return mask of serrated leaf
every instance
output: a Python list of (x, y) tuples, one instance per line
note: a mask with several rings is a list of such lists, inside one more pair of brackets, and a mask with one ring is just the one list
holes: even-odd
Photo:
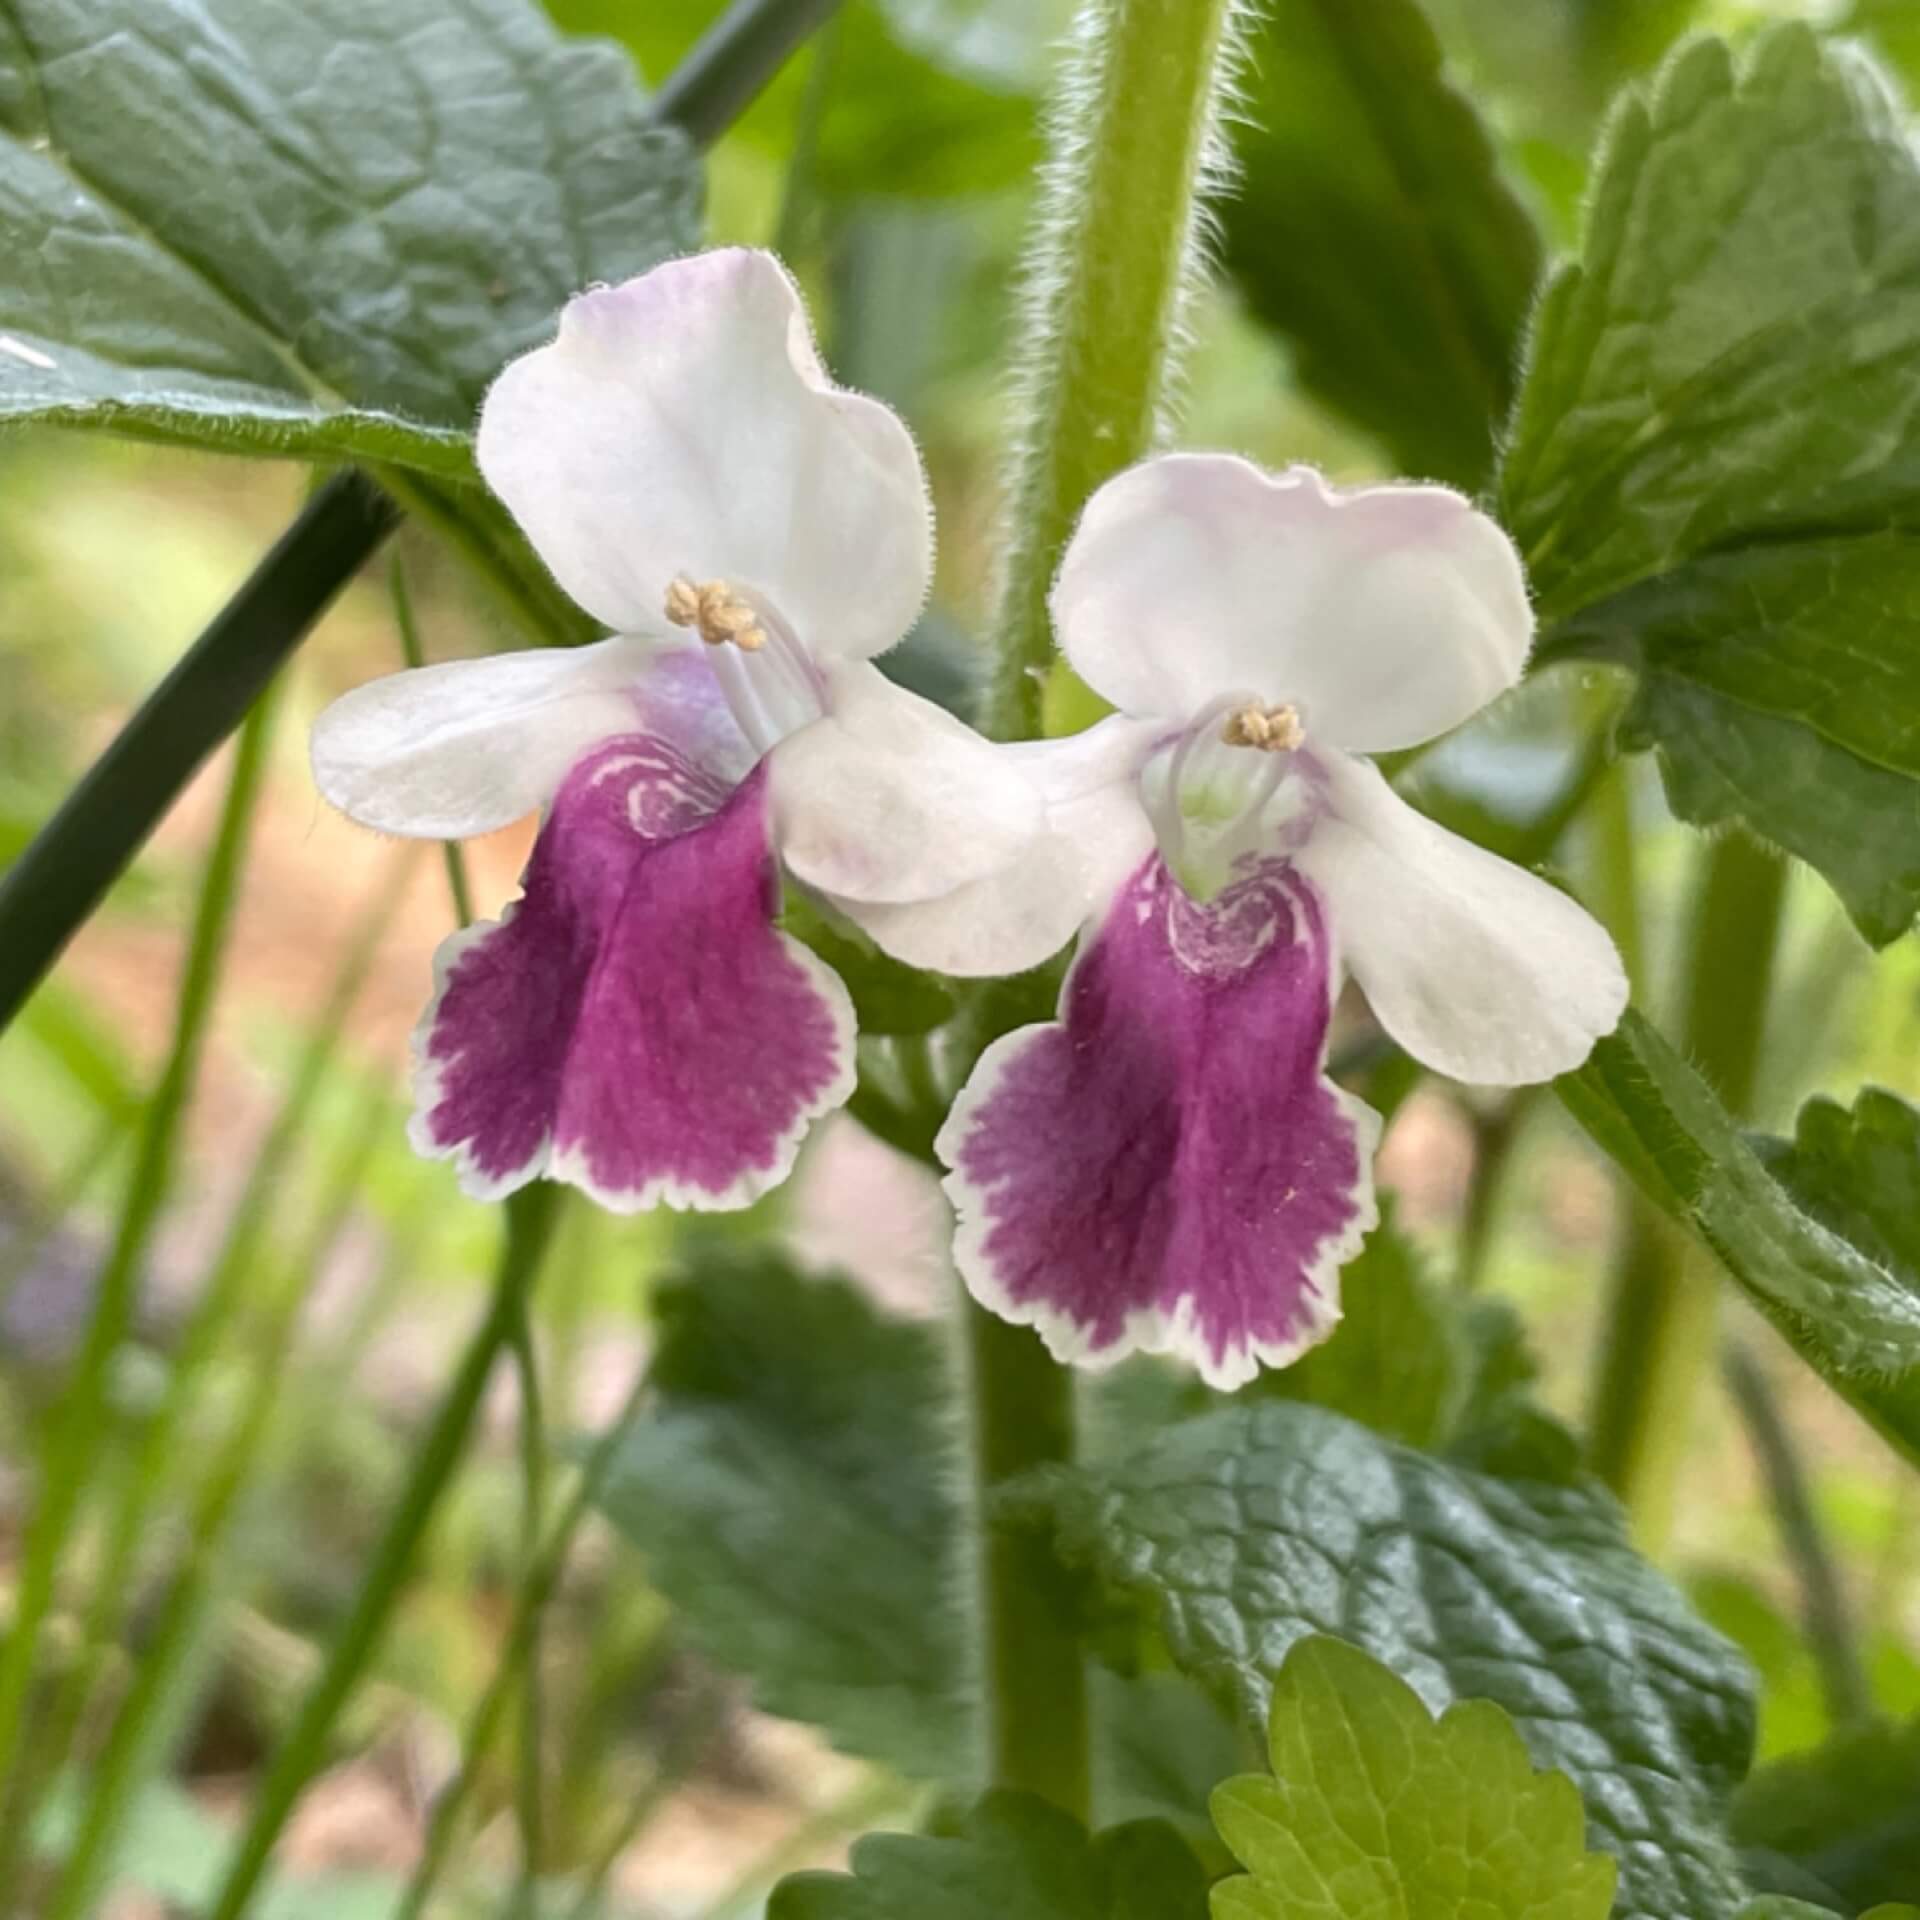
[(1212, 1920), (1298, 1920), (1309, 1914), (1332, 1920), (1608, 1920), (1618, 1872), (1612, 1857), (1586, 1851), (1581, 1796), (1564, 1774), (1537, 1772), (1509, 1717), (1488, 1700), (1457, 1701), (1436, 1720), (1417, 1694), (1391, 1671), (1341, 1639), (1313, 1635), (1292, 1645), (1274, 1682), (1268, 1732), (1271, 1773), (1226, 1782), (1212, 1800), (1216, 1824), (1247, 1873), (1214, 1888)]
[(1264, 1729), (1275, 1675), (1293, 1644), (1312, 1632), (1337, 1633), (1389, 1665), (1436, 1711), (1464, 1699), (1490, 1699), (1510, 1714), (1536, 1765), (1563, 1769), (1583, 1794), (1593, 1842), (1621, 1859), (1618, 1920), (1727, 1920), (1744, 1892), (1718, 1813), (1750, 1757), (1754, 1714), (1746, 1665), (1627, 1544), (1617, 1506), (1596, 1487), (1510, 1482), (1446, 1465), (1316, 1408), (1270, 1401), (1227, 1408), (1160, 1431), (1112, 1466), (1039, 1476), (1021, 1491), (1027, 1519), (1051, 1528), (1063, 1558), (1092, 1577), (1110, 1605), (1132, 1610), (1158, 1629), (1174, 1662), (1228, 1700), (1251, 1727)]
[(322, 0), (292, 8), (242, 0), (14, 0), (0, 24), (0, 419), (88, 426), (246, 453), (361, 458), (457, 479), (471, 473), (467, 433), (484, 387), (508, 357), (547, 336), (564, 298), (595, 280), (619, 280), (693, 244), (699, 178), (685, 139), (651, 124), (627, 63), (614, 48), (566, 45), (528, 0)]
[(1378, 0), (1362, 10), (1338, 0), (1275, 0), (1251, 32), (1244, 124), (1234, 140), (1244, 177), (1223, 211), (1224, 258), (1254, 313), (1293, 344), (1302, 383), (1382, 439), (1405, 470), (1476, 486), (1488, 472), (1495, 433), (1511, 398), (1519, 336), (1540, 262), (1540, 242), (1531, 219), (1502, 177), (1487, 132), (1442, 71), (1440, 47), (1416, 0)]
[(766, 1710), (818, 1724), (840, 1745), (918, 1778), (969, 1779), (974, 1765), (974, 1731), (964, 1698), (965, 1642), (955, 1594), (957, 1511), (949, 1489), (941, 1424), (948, 1392), (944, 1359), (928, 1328), (883, 1318), (845, 1281), (800, 1277), (774, 1253), (724, 1254), (716, 1249), (656, 1295), (655, 1409), (621, 1445), (600, 1497), (604, 1512), (641, 1551), (649, 1577), (680, 1609), (684, 1633), (714, 1661), (750, 1677)]
[(1911, 1459), (1920, 1456), (1920, 1198), (1920, 1114), (1890, 1094), (1868, 1089), (1850, 1112), (1822, 1099), (1803, 1108), (1795, 1142), (1752, 1141), (1738, 1130), (1708, 1086), (1641, 1016), (1631, 1011), (1615, 1033), (1600, 1042), (1584, 1067), (1556, 1084), (1577, 1119), (1655, 1201), (1712, 1247), (1733, 1279), (1818, 1373)]
[(768, 1903), (767, 1920), (1206, 1920), (1205, 1878), (1193, 1854), (1169, 1826), (1149, 1820), (1115, 1828), (1092, 1840), (1071, 1817), (1029, 1794), (993, 1793), (983, 1799), (953, 1836), (873, 1834), (854, 1845), (851, 1874), (804, 1873), (780, 1882)]
[[(1748, 1779), (1733, 1804), (1731, 1826), (1735, 1839), (1758, 1854), (1765, 1872), (1785, 1871), (1780, 1890), (1829, 1900), (1849, 1913), (1920, 1888), (1920, 1721), (1904, 1725), (1880, 1724), (1845, 1732), (1814, 1751), (1774, 1763)], [(1752, 1864), (1749, 1872), (1759, 1885), (1776, 1885)]]
[(1828, 45), (1797, 25), (1769, 34), (1741, 64), (1717, 41), (1694, 43), (1616, 117), (1596, 176), (1581, 259), (1555, 276), (1540, 310), (1499, 486), (1503, 515), (1525, 554), (1545, 630), (1542, 659), (1578, 655), (1628, 662), (1641, 676), (1622, 739), (1658, 750), (1674, 809), (1700, 826), (1739, 823), (1820, 869), (1869, 939), (1884, 945), (1920, 911), (1920, 862), (1911, 851), (1920, 814), (1920, 204), (1920, 160), (1885, 76), (1856, 45)]

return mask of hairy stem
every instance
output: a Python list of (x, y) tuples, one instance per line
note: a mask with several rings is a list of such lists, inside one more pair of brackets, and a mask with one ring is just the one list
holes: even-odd
[[(1092, 491), (1154, 446), (1166, 416), (1186, 305), (1198, 274), (1205, 191), (1221, 169), (1218, 123), (1236, 54), (1235, 0), (1082, 0), (1053, 119), (1043, 201), (1026, 269), (1022, 342), (1015, 361), (1019, 412), (1005, 484), (1006, 516), (993, 671), (981, 719), (998, 739), (1031, 739), (1041, 730), (1043, 677), (1053, 657), (1046, 596), (1073, 526)], [(1036, 1792), (1082, 1818), (1089, 1812), (1090, 1776), (1087, 1686), (1082, 1650), (1046, 1549), (1035, 1539), (995, 1529), (991, 1505), (1000, 1487), (1019, 1474), (1074, 1455), (1075, 1407), (1072, 1379), (1031, 1332), (1004, 1322), (964, 1301), (979, 1562), (986, 1753), (993, 1784)]]
[(1024, 343), (1015, 363), (1018, 412), (1005, 484), (1006, 540), (995, 627), (996, 656), (982, 721), (994, 737), (1020, 740), (1041, 731), (1043, 680), (1054, 658), (1046, 598), (1068, 538), (1087, 499), (1101, 483), (1151, 450), (1165, 420), (1190, 293), (1199, 275), (1205, 190), (1222, 169), (1218, 122), (1235, 57), (1234, 0), (1084, 0), (1053, 119), (1041, 210), (1026, 272)]

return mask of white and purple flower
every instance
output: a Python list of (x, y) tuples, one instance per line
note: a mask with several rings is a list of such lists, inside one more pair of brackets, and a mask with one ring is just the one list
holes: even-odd
[(1306, 468), (1272, 476), (1235, 457), (1174, 455), (1134, 467), (1095, 494), (1067, 553), (1052, 599), (1057, 636), (1073, 668), (1120, 712), (1079, 737), (1024, 750), (1052, 806), (1052, 827), (1024, 858), (971, 888), (969, 933), (929, 947), (949, 908), (921, 912), (902, 943), (911, 956), (1027, 965), (1035, 941), (1085, 926), (1055, 1021), (1004, 1035), (983, 1054), (937, 1143), (960, 1220), (955, 1257), (975, 1296), (997, 1313), (1037, 1328), (1057, 1357), (1104, 1364), (1134, 1350), (1184, 1352), (1214, 1385), (1231, 1388), (1324, 1338), (1338, 1317), (1337, 1274), (1376, 1221), (1371, 1172), (1378, 1118), (1324, 1075), (1328, 1020), (1344, 964), (1389, 1034), (1425, 1065), (1467, 1083), (1525, 1085), (1573, 1068), (1620, 1018), (1627, 982), (1606, 931), (1553, 886), (1443, 830), (1399, 799), (1365, 755), (1415, 746), (1459, 724), (1521, 676), (1533, 624), (1520, 562), (1502, 531), (1450, 490), (1418, 485), (1336, 492)]
[(617, 636), (590, 647), (488, 657), (397, 674), (347, 694), (320, 718), (311, 749), (320, 790), (350, 817), (385, 832), (441, 839), (479, 835), (546, 808), (520, 897), (499, 920), (452, 936), (436, 956), (437, 991), (416, 1035), (416, 1146), (456, 1160), (469, 1192), (494, 1198), (540, 1175), (577, 1185), (611, 1208), (744, 1206), (786, 1176), (810, 1122), (845, 1101), (854, 1085), (854, 1009), (839, 978), (776, 925), (781, 869), (851, 918), (878, 920), (968, 889), (1030, 846), (1045, 820), (1042, 800), (1003, 756), (937, 707), (889, 683), (870, 662), (913, 625), (930, 581), (932, 525), (922, 465), (908, 431), (881, 403), (834, 387), (820, 364), (797, 291), (770, 255), (727, 249), (681, 260), (568, 305), (555, 342), (511, 364), (488, 395), (477, 438), (481, 469), (567, 592)]

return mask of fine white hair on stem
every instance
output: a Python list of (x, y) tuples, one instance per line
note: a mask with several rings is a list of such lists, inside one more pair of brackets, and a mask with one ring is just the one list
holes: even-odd
[[(1001, 490), (996, 677), (990, 722), (995, 732), (1018, 734), (1033, 705), (1025, 683), (1048, 660), (1043, 600), (1079, 507), (1098, 482), (1163, 444), (1177, 414), (1195, 300), (1207, 281), (1219, 237), (1215, 203), (1233, 187), (1238, 171), (1224, 128), (1245, 109), (1241, 86), (1254, 7), (1245, 0), (1082, 0), (1062, 50), (1032, 230), (1016, 296), (1016, 350), (1010, 374), (1009, 442)], [(1189, 58), (1162, 63), (1177, 79), (1162, 83), (1158, 100), (1138, 85), (1141, 50), (1162, 45)]]

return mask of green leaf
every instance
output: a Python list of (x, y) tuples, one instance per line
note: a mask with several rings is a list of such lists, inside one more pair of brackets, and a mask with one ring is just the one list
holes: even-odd
[(14, 0), (0, 24), (0, 421), (47, 420), (236, 451), (385, 461), (456, 479), (470, 474), (467, 431), (485, 385), (508, 357), (550, 335), (557, 307), (585, 284), (628, 276), (694, 243), (699, 178), (687, 142), (651, 124), (627, 64), (614, 48), (567, 45), (526, 0), (347, 0), (268, 8), (252, 0), (187, 0), (159, 11), (136, 0)]
[[(989, 192), (1028, 181), (1039, 158), (1038, 93), (1045, 22), (1010, 11), (1004, 19), (981, 0), (848, 0), (812, 59), (826, 62), (824, 109), (810, 136), (809, 182), (834, 197), (938, 197)], [(658, 83), (717, 17), (711, 0), (656, 0), (641, 8), (626, 0), (549, 0), (549, 11), (568, 30), (606, 35), (624, 42), (648, 77)], [(734, 130), (737, 140), (785, 168), (793, 154), (813, 83), (810, 60), (777, 77)], [(994, 57), (1012, 43), (1016, 58)]]
[(1601, 1041), (1584, 1067), (1556, 1084), (1574, 1116), (1656, 1202), (1707, 1242), (1738, 1285), (1818, 1373), (1911, 1459), (1920, 1460), (1920, 1114), (1890, 1094), (1868, 1089), (1850, 1112), (1822, 1099), (1803, 1108), (1794, 1142), (1754, 1141), (1741, 1134), (1707, 1085), (1641, 1016), (1630, 1012), (1615, 1034)]
[(1718, 41), (1694, 43), (1614, 119), (1592, 197), (1582, 258), (1556, 275), (1540, 310), (1499, 486), (1503, 515), (1524, 550), (1545, 630), (1542, 659), (1576, 655), (1626, 662), (1640, 673), (1622, 741), (1658, 751), (1674, 810), (1702, 827), (1739, 823), (1819, 869), (1875, 944), (1897, 937), (1920, 911), (1920, 861), (1910, 852), (1920, 813), (1920, 160), (1884, 74), (1855, 46), (1827, 46), (1797, 25), (1768, 35), (1741, 66)]
[[(1834, 1920), (1834, 1909), (1798, 1899), (1768, 1896), (1754, 1900), (1741, 1910), (1737, 1920)], [(1880, 1905), (1859, 1916), (1859, 1920), (1920, 1920), (1920, 1907), (1904, 1904)]]
[(1195, 1857), (1170, 1826), (1141, 1821), (1109, 1830), (1091, 1841), (1077, 1822), (1033, 1795), (990, 1793), (966, 1817), (955, 1836), (879, 1834), (863, 1838), (852, 1850), (852, 1874), (802, 1873), (778, 1884), (767, 1906), (767, 1920), (1206, 1920), (1205, 1878)]
[[(1781, 1883), (1783, 1891), (1799, 1892), (1803, 1881), (1810, 1897), (1830, 1898), (1847, 1913), (1920, 1889), (1920, 1723), (1875, 1725), (1845, 1733), (1811, 1753), (1780, 1761), (1756, 1773), (1742, 1788), (1731, 1811), (1734, 1838), (1761, 1854), (1768, 1868), (1788, 1867), (1794, 1876)], [(1751, 1865), (1750, 1874), (1763, 1885), (1774, 1885)]]
[(941, 1431), (948, 1381), (941, 1347), (925, 1327), (884, 1319), (846, 1282), (799, 1277), (773, 1253), (725, 1254), (715, 1249), (657, 1295), (656, 1411), (620, 1447), (600, 1500), (606, 1513), (642, 1552), (650, 1578), (681, 1610), (684, 1633), (715, 1661), (751, 1677), (767, 1710), (821, 1725), (838, 1744), (920, 1778), (967, 1779), (974, 1764), (974, 1734), (962, 1693), (967, 1654), (955, 1600), (957, 1520)]
[(1608, 1920), (1618, 1868), (1613, 1858), (1585, 1850), (1581, 1796), (1564, 1774), (1536, 1772), (1509, 1716), (1488, 1700), (1457, 1701), (1436, 1721), (1415, 1691), (1385, 1667), (1342, 1640), (1314, 1635), (1294, 1643), (1275, 1678), (1268, 1731), (1272, 1774), (1231, 1780), (1214, 1795), (1215, 1823), (1248, 1873), (1213, 1889), (1212, 1920), (1296, 1920), (1307, 1914), (1341, 1920)]
[(1394, 1668), (1432, 1709), (1487, 1698), (1510, 1713), (1536, 1764), (1564, 1770), (1584, 1795), (1593, 1841), (1621, 1858), (1620, 1920), (1726, 1920), (1743, 1891), (1718, 1813), (1751, 1754), (1753, 1711), (1746, 1665), (1629, 1546), (1616, 1505), (1597, 1487), (1507, 1481), (1449, 1466), (1314, 1407), (1270, 1401), (1237, 1405), (1161, 1430), (1112, 1466), (1038, 1475), (1019, 1489), (1014, 1516), (1049, 1527), (1066, 1562), (1085, 1571), (1107, 1604), (1156, 1628), (1175, 1664), (1208, 1685), (1256, 1731), (1265, 1727), (1272, 1685), (1291, 1646), (1308, 1633), (1337, 1632)]
[(1540, 241), (1529, 216), (1501, 176), (1487, 132), (1442, 72), (1440, 47), (1416, 0), (1378, 0), (1362, 9), (1338, 0), (1276, 0), (1252, 32), (1245, 120), (1235, 139), (1244, 178), (1223, 212), (1224, 258), (1255, 314), (1293, 343), (1303, 384), (1384, 440), (1403, 469), (1474, 486), (1484, 479), (1511, 395), (1519, 338), (1540, 263)]
[(1897, 68), (1910, 86), (1920, 84), (1920, 11), (1911, 6), (1911, 0), (1856, 0), (1837, 24), (1840, 31), (1864, 37)]

